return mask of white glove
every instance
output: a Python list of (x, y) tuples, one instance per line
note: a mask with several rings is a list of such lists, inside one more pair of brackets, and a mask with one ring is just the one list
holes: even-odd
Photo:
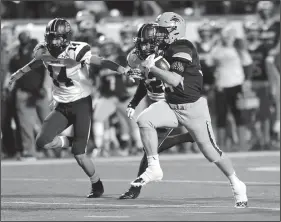
[(133, 116), (135, 112), (135, 109), (134, 109), (130, 107), (128, 109), (127, 107), (126, 113), (127, 111), (127, 116), (131, 119), (133, 119)]
[(146, 73), (144, 74), (148, 74), (150, 72), (150, 68), (154, 66), (155, 64), (155, 54), (152, 54), (146, 58), (145, 61), (144, 61), (139, 65), (144, 69), (142, 70)]

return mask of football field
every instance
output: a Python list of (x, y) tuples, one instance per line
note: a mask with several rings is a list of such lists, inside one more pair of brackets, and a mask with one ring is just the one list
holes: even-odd
[(247, 185), (249, 203), (249, 207), (245, 209), (234, 209), (234, 202), (231, 189), (226, 179), (214, 164), (210, 164), (201, 154), (187, 154), (159, 155), (164, 174), (163, 181), (146, 185), (143, 189), (138, 199), (130, 200), (118, 200), (119, 195), (126, 191), (131, 181), (135, 178), (141, 157), (122, 157), (100, 158), (96, 160), (97, 169), (104, 184), (105, 192), (102, 198), (94, 199), (84, 198), (90, 192), (90, 182), (83, 172), (73, 159), (40, 160), (36, 162), (2, 161), (1, 166), (1, 221), (38, 221), (42, 220), (53, 221), (61, 220), (68, 221), (88, 221), (117, 220), (124, 221), (128, 220), (190, 221), (248, 221), (280, 221), (280, 151), (265, 152), (234, 153), (228, 154), (232, 160), (238, 175)]

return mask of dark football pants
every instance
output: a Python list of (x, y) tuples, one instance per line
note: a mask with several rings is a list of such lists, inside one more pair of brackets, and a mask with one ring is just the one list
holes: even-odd
[(53, 139), (69, 126), (73, 124), (73, 129), (74, 133), (73, 137), (72, 154), (77, 155), (84, 154), (86, 149), (89, 137), (91, 125), (92, 105), (92, 100), (90, 96), (73, 102), (67, 103), (59, 103), (55, 109), (45, 120), (42, 127), (41, 131), (38, 136), (36, 143), (39, 148), (43, 148), (47, 144), (53, 141)]

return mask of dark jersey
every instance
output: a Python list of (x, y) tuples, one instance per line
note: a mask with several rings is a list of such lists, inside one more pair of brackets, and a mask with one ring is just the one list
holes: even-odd
[(213, 84), (214, 80), (214, 67), (211, 67), (206, 64), (206, 58), (212, 49), (213, 47), (213, 43), (211, 42), (205, 43), (199, 42), (195, 42), (195, 44), (197, 51), (199, 55), (201, 68), (203, 75), (203, 83), (206, 84)]
[(251, 46), (249, 44), (248, 49), (253, 61), (253, 67), (252, 76), (251, 80), (261, 80), (263, 81), (268, 80), (265, 67), (265, 61), (267, 56), (267, 52), (268, 50), (264, 44), (261, 43), (263, 42), (260, 42), (256, 44)]
[(191, 103), (197, 101), (201, 96), (202, 87), (203, 83), (203, 75), (201, 69), (199, 58), (197, 51), (194, 45), (190, 41), (183, 39), (174, 41), (166, 51), (164, 56), (171, 66), (170, 67), (170, 71), (175, 72), (179, 74), (183, 77), (183, 80), (178, 86), (174, 87), (165, 84), (165, 97), (168, 103), (175, 104)]
[(260, 21), (260, 24), (262, 29), (260, 37), (261, 41), (265, 44), (268, 49), (269, 50), (275, 47), (278, 43), (279, 40), (280, 42), (280, 20), (278, 20), (274, 18), (266, 24), (262, 21)]
[[(128, 81), (127, 77), (119, 74), (118, 73), (108, 69), (103, 68), (99, 68), (99, 75), (100, 79), (99, 88), (101, 95), (107, 97), (116, 96), (120, 99), (122, 99), (127, 96), (126, 86)], [(125, 66), (126, 62), (126, 57), (122, 56), (117, 56), (116, 59), (110, 59), (112, 60), (118, 64)]]

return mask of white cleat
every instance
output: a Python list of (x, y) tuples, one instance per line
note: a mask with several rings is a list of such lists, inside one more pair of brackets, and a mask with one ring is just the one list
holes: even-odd
[(159, 167), (148, 167), (144, 173), (134, 180), (131, 184), (133, 186), (138, 187), (143, 186), (150, 182), (158, 182), (162, 180), (163, 176), (163, 172), (161, 168)]
[(234, 197), (235, 203), (235, 208), (246, 208), (247, 206), (248, 200), (246, 192), (246, 185), (241, 181), (240, 181), (234, 185), (232, 183), (231, 185)]

